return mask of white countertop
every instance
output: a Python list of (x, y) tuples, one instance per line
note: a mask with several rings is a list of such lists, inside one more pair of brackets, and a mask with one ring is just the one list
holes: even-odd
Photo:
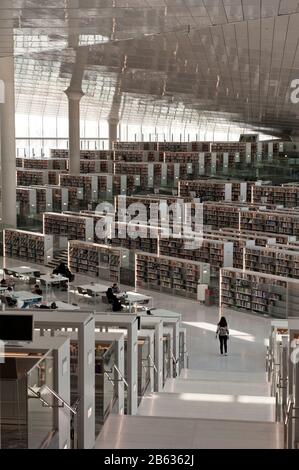
[(61, 282), (68, 281), (69, 281), (67, 277), (65, 277), (59, 274), (58, 275), (54, 274), (45, 274), (47, 275), (43, 275), (36, 279), (38, 280), (42, 280), (48, 284)]
[(13, 297), (20, 300), (42, 300), (42, 296), (37, 294), (32, 293), (28, 291), (13, 291), (12, 296)]
[(33, 268), (29, 266), (21, 266), (17, 267), (13, 267), (5, 268), (10, 272), (12, 272), (18, 274), (30, 274), (36, 272), (40, 272), (39, 269)]
[(85, 290), (90, 290), (95, 293), (106, 293), (106, 292), (109, 287), (109, 286), (96, 283), (94, 284), (89, 284), (77, 286)]

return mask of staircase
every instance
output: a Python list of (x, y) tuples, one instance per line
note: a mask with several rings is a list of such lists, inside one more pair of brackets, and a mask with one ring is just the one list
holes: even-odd
[(270, 396), (270, 389), (266, 377), (266, 373), (252, 373), (221, 371), (190, 370), (184, 370), (178, 379), (168, 379), (162, 392), (150, 394), (143, 399), (137, 414), (144, 416), (151, 416), (208, 419), (264, 422), (275, 422), (275, 398)]
[[(149, 394), (143, 398), (136, 416), (122, 416), (110, 415), (101, 433), (96, 442), (96, 448), (127, 449), (135, 448), (166, 449), (272, 449), (283, 448), (283, 426), (275, 421), (275, 401), (271, 396), (265, 373), (261, 372), (247, 373), (243, 372), (200, 370), (183, 370), (181, 377), (174, 379), (169, 379), (166, 383), (163, 392)], [(125, 430), (121, 434), (120, 429)]]
[(47, 263), (49, 264), (47, 264), (49, 267), (56, 268), (59, 264), (63, 262), (66, 266), (68, 263), (68, 251), (66, 250), (61, 250), (54, 255), (52, 260)]

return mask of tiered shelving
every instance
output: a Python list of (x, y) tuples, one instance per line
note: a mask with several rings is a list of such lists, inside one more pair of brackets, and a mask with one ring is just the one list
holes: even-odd
[(299, 186), (252, 186), (252, 203), (267, 203), (272, 204), (281, 205), (285, 207), (299, 207)]
[(209, 279), (209, 265), (193, 261), (188, 261), (177, 258), (155, 255), (147, 253), (136, 253), (135, 280), (136, 287), (157, 290), (181, 296), (185, 296), (196, 300), (198, 291), (198, 285), (205, 282), (205, 274)]
[(3, 231), (4, 245), (4, 256), (25, 260), (32, 263), (45, 265), (53, 259), (53, 237), (39, 233), (32, 232), (14, 229), (7, 229)]
[(70, 241), (68, 247), (68, 264), (71, 271), (84, 274), (91, 276), (101, 277), (112, 282), (120, 282), (120, 269), (122, 262), (123, 253), (122, 249), (109, 247), (109, 246), (92, 243), (76, 241)]
[(278, 249), (266, 247), (252, 247), (244, 249), (244, 268), (252, 271), (256, 271), (286, 277), (299, 279), (299, 245), (297, 251), (285, 249)]
[(93, 220), (89, 217), (85, 217), (81, 215), (73, 215), (53, 213), (49, 212), (50, 213), (44, 213), (43, 220), (43, 232), (46, 234), (58, 236), (67, 238), (68, 240), (72, 240), (93, 241), (94, 232), (93, 231)]
[(285, 277), (259, 273), (253, 271), (231, 268), (231, 269), (221, 269), (220, 292), (220, 303), (221, 307), (249, 311), (279, 318), (286, 318), (298, 315), (299, 301), (299, 280)]

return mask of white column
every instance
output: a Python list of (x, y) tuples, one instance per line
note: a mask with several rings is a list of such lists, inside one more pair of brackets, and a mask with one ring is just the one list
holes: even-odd
[(109, 150), (112, 150), (113, 144), (113, 142), (117, 141), (117, 133), (118, 121), (110, 120), (108, 121), (109, 127)]
[[(1, 163), (2, 193), (2, 222), (5, 226), (16, 227), (16, 161), (15, 138), (15, 105), (14, 82), (14, 59), (12, 55), (11, 57), (0, 58), (0, 76), (2, 92), (0, 98), (0, 110), (1, 130), (0, 134), (1, 150)], [(13, 55), (13, 34), (11, 37), (12, 53)]]
[(69, 131), (69, 166), (71, 174), (80, 174), (80, 101), (84, 93), (80, 90), (73, 90), (69, 87), (65, 92), (68, 98), (68, 109)]

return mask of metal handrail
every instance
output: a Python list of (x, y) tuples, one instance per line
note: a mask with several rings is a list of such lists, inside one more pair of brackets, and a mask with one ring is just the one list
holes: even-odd
[[(147, 362), (149, 360), (151, 364), (152, 365), (147, 365), (147, 368), (153, 368), (156, 373), (158, 372), (158, 370), (153, 360), (151, 355), (149, 354), (147, 357), (147, 359), (142, 360), (142, 364)], [(142, 366), (146, 367), (145, 365)]]
[(75, 415), (77, 414), (77, 409), (76, 409), (71, 406), (61, 397), (53, 390), (48, 386), (44, 384), (40, 387), (38, 392), (35, 391), (35, 390), (30, 387), (28, 387), (28, 388), (32, 394), (33, 393), (35, 396), (37, 398), (42, 402), (43, 406), (51, 408), (55, 408), (55, 406), (54, 406), (49, 403), (43, 398), (41, 394), (41, 390), (45, 389), (59, 401), (61, 402), (61, 405), (56, 406), (59, 407), (64, 407), (66, 408)]
[(114, 364), (113, 366), (115, 370), (116, 370), (122, 381), (123, 381), (127, 388), (128, 388), (128, 383), (123, 375), (117, 366)]
[[(284, 425), (284, 444), (285, 448), (288, 448), (288, 429), (290, 422), (290, 420), (294, 420), (299, 419), (299, 416), (295, 416), (293, 415), (293, 411), (298, 411), (299, 409), (299, 407), (296, 407), (295, 408), (293, 399), (289, 399), (288, 402), (285, 416)], [(289, 444), (293, 445), (292, 443)]]
[(187, 356), (186, 357), (186, 368), (189, 369), (189, 353), (187, 349), (184, 351), (183, 352), (183, 357)]
[[(104, 374), (107, 376), (109, 381), (115, 386), (115, 381), (122, 382), (126, 385), (127, 389), (129, 387), (127, 382), (123, 375), (115, 364), (114, 364), (110, 370), (104, 370)], [(111, 377), (110, 374), (112, 374), (114, 369), (115, 369), (118, 374), (118, 376), (121, 378), (116, 380)]]
[(177, 359), (176, 359), (174, 354), (172, 350), (171, 352), (171, 355), (173, 362), (175, 365), (179, 362), (179, 358)]

